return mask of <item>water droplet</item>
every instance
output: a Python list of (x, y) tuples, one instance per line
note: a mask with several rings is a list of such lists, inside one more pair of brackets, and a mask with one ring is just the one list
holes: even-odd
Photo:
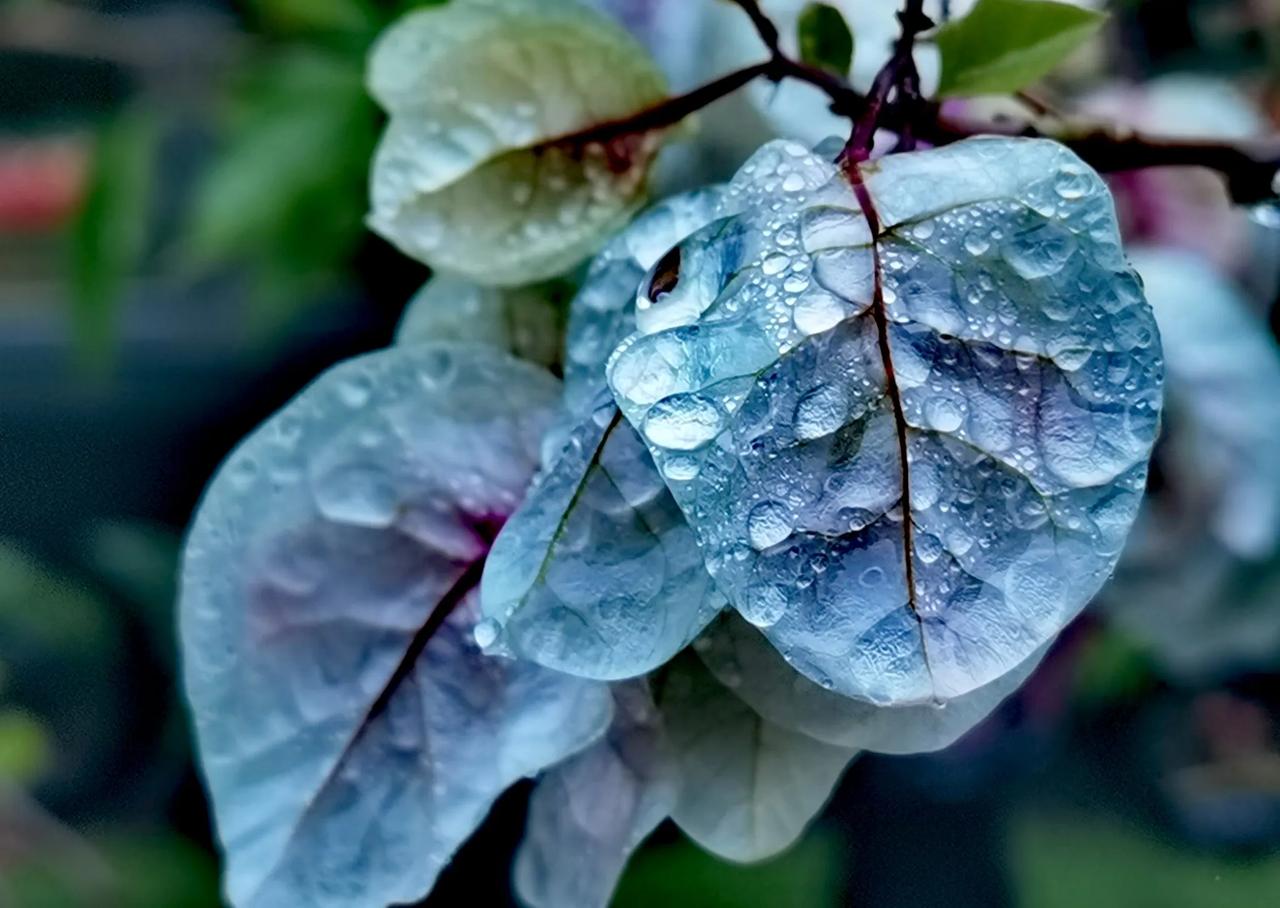
[(499, 624), (493, 619), (484, 619), (475, 626), (473, 634), (476, 644), (482, 649), (487, 649), (495, 643), (498, 637), (500, 630)]
[(761, 268), (764, 274), (771, 276), (776, 275), (787, 269), (791, 261), (787, 255), (778, 253), (767, 256), (762, 263)]
[(936, 431), (949, 433), (958, 430), (963, 423), (967, 408), (962, 400), (943, 396), (929, 397), (924, 406), (924, 417), (929, 426)]
[(1060, 169), (1055, 179), (1054, 189), (1063, 200), (1076, 200), (1086, 196), (1093, 182), (1088, 170), (1076, 164), (1069, 164)]
[(793, 527), (788, 509), (779, 502), (767, 501), (755, 505), (748, 514), (747, 523), (748, 536), (753, 548), (762, 551), (780, 543), (790, 536)]
[(749, 589), (742, 605), (739, 610), (745, 619), (757, 627), (766, 628), (775, 625), (786, 612), (787, 604), (786, 595), (776, 587), (769, 585), (758, 585)]
[(337, 387), (337, 393), (342, 402), (348, 406), (354, 408), (361, 407), (367, 403), (372, 392), (372, 386), (368, 377), (364, 375), (355, 375), (341, 381)]
[(696, 457), (684, 455), (673, 455), (665, 459), (662, 465), (663, 475), (669, 480), (682, 482), (692, 480), (697, 477), (700, 471), (700, 463)]
[(673, 396), (659, 402), (649, 411), (644, 423), (644, 434), (652, 444), (669, 449), (686, 451), (694, 450), (713, 440), (722, 430), (724, 423), (724, 414), (716, 402), (700, 395), (691, 393)]
[(796, 404), (794, 431), (797, 438), (801, 440), (813, 440), (833, 433), (840, 429), (844, 422), (846, 413), (844, 396), (840, 388), (834, 385), (824, 385), (805, 394)]

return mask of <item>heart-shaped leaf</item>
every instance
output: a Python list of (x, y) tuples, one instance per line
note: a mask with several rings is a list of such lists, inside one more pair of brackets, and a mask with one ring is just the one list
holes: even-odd
[(413, 11), (388, 31), (376, 45), (370, 65), (369, 89), (392, 117), (373, 162), (371, 226), (406, 252), (434, 267), (489, 285), (516, 285), (544, 279), (567, 270), (592, 253), (611, 232), (621, 226), (642, 201), (647, 171), (660, 140), (656, 133), (621, 134), (604, 139), (576, 138), (593, 128), (635, 114), (665, 97), (664, 79), (640, 46), (606, 17), (570, 0), (453, 0), (448, 4)]
[(932, 703), (897, 706), (878, 706), (829, 691), (795, 672), (761, 633), (740, 617), (726, 613), (695, 642), (694, 647), (713, 675), (761, 716), (778, 725), (837, 746), (882, 753), (907, 754), (936, 751), (949, 746), (993, 712), (998, 705), (1024, 683), (1042, 659), (1044, 647), (1019, 666), (988, 685), (953, 700), (944, 709)]
[(737, 175), (726, 208), (742, 211), (691, 236), (675, 255), (682, 264), (660, 300), (609, 362), (609, 382), (625, 415), (643, 433), (672, 491), (698, 535), (716, 584), (802, 674), (841, 693), (884, 705), (954, 699), (991, 683), (1027, 660), (1088, 602), (1114, 567), (1138, 506), (1160, 411), (1161, 353), (1154, 318), (1121, 252), (1111, 197), (1097, 174), (1061, 145), (1041, 140), (983, 138), (932, 151), (890, 156), (863, 168), (861, 189), (878, 222), (870, 225), (847, 176), (826, 159), (786, 141), (766, 145)]
[(615, 718), (605, 738), (582, 753), (546, 772), (531, 797), (525, 837), (517, 854), (514, 873), (516, 891), (529, 908), (606, 908), (630, 855), (674, 807), (678, 791), (674, 765), (652, 698), (643, 681), (614, 686)]
[(826, 802), (843, 771), (856, 754), (850, 749), (823, 743), (763, 719), (716, 679), (690, 650), (678, 657), (657, 683), (656, 695), (680, 775), (680, 790), (672, 818), (698, 844), (728, 861), (749, 862), (772, 857), (795, 842)]
[(181, 592), (181, 625), (187, 689), (195, 720), (203, 769), (227, 863), (226, 892), (235, 906), (378, 906), (419, 900), (505, 787), (582, 749), (603, 733), (612, 712), (607, 687), (562, 676), (533, 665), (485, 658), (472, 641), (480, 568), (497, 524), (516, 507), (535, 465), (539, 438), (553, 411), (559, 385), (542, 370), (480, 345), (415, 345), (395, 348), (344, 363), (330, 370), (245, 441), (226, 461), (204, 497), (186, 545)]

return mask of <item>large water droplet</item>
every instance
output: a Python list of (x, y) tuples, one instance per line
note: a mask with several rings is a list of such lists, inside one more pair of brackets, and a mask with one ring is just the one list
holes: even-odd
[(659, 402), (649, 411), (644, 424), (644, 434), (654, 445), (674, 450), (692, 451), (712, 441), (724, 427), (724, 414), (716, 402), (700, 395), (691, 393), (673, 396)]
[(758, 550), (765, 550), (789, 538), (793, 528), (789, 512), (785, 506), (777, 502), (769, 501), (760, 503), (753, 507), (748, 516), (748, 535), (753, 547)]
[(494, 619), (484, 619), (475, 626), (473, 634), (476, 644), (482, 649), (486, 649), (493, 645), (496, 641), (500, 631), (500, 626)]

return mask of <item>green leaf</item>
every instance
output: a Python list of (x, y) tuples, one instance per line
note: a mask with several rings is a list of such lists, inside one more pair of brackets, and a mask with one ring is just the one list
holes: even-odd
[(854, 37), (843, 16), (835, 7), (825, 3), (812, 2), (808, 4), (801, 13), (797, 25), (801, 60), (805, 63), (843, 76), (848, 74), (852, 64), (855, 47)]
[(151, 196), (151, 174), (159, 131), (151, 115), (133, 109), (112, 120), (101, 132), (85, 201), (71, 231), (69, 272), (74, 335), (80, 356), (99, 366), (110, 356), (115, 337), (116, 319), (126, 285), (145, 251)]
[(745, 866), (727, 864), (688, 843), (679, 842), (643, 850), (638, 854), (624, 877), (613, 903), (614, 908), (650, 908), (655, 905), (696, 905), (700, 908), (740, 908), (751, 905), (784, 906), (788, 908), (837, 908), (840, 879), (847, 857), (843, 843), (838, 837), (816, 830), (776, 860)]
[(659, 130), (614, 136), (606, 141), (578, 141), (568, 138), (648, 108), (666, 96), (665, 81), (654, 63), (630, 36), (603, 16), (567, 0), (455, 0), (447, 5), (413, 12), (389, 30), (374, 49), (369, 76), (370, 91), (392, 117), (373, 162), (371, 227), (407, 254), (432, 266), (493, 287), (529, 283), (563, 273), (596, 250), (642, 204), (648, 170), (660, 142)]
[(1047, 74), (1099, 29), (1107, 18), (1104, 14), (1052, 0), (980, 0), (967, 16), (947, 24), (938, 31), (935, 39), (942, 56), (942, 69), (938, 94), (943, 97), (1014, 93)]
[(358, 33), (372, 28), (378, 20), (378, 10), (372, 0), (251, 0), (250, 6), (261, 25), (272, 31), (313, 33), (318, 32), (337, 32)]
[[(239, 114), (197, 192), (187, 246), (193, 264), (208, 265), (268, 247), (290, 253), (290, 260), (306, 263), (308, 248), (333, 252), (332, 235), (360, 234), (359, 216), (344, 217), (343, 210), (360, 207), (353, 192), (362, 192), (363, 160), (372, 149), (375, 113), (364, 97), (357, 65), (340, 57), (308, 50), (294, 52), (277, 61), (273, 71), (247, 83), (242, 89)], [(321, 207), (330, 209), (327, 218), (298, 217), (300, 210), (318, 214)]]
[(274, 56), (268, 65), (254, 67), (236, 88), (223, 146), (196, 191), (184, 246), (189, 267), (201, 269), (234, 261), (248, 266), (254, 279), (254, 327), (260, 331), (277, 327), (320, 287), (332, 284), (333, 276), (347, 265), (365, 234), (361, 213), (366, 192), (366, 168), (377, 138), (377, 111), (364, 92), (360, 59), (313, 48), (299, 48)]

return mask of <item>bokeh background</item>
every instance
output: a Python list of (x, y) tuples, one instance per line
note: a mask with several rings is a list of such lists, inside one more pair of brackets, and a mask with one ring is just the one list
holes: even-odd
[[(414, 2), (359, 0), (0, 0), (0, 907), (218, 906), (217, 861), (179, 689), (172, 602), (181, 534), (205, 481), (235, 441), (335, 360), (387, 344), (403, 305), (428, 275), (363, 229), (366, 172), (381, 120), (361, 87), (364, 54), (379, 29)], [(1226, 908), (1280, 905), (1280, 352), (1280, 209), (1232, 210), (1216, 178), (1190, 170), (1115, 176), (1118, 206), (1165, 332), (1170, 367), (1169, 412), (1145, 512), (1115, 581), (1063, 638), (1023, 690), (958, 744), (939, 754), (907, 758), (865, 757), (853, 765), (821, 821), (791, 853), (750, 869), (718, 864), (665, 827), (631, 864), (617, 906), (832, 908), (839, 906)], [(1280, 2), (1276, 0), (1153, 0), (1115, 4), (1107, 32), (1045, 89), (1062, 108), (1170, 132), (1237, 137), (1272, 132), (1280, 121)], [(508, 904), (504, 871), (521, 827), (524, 791), (514, 790), (450, 870), (429, 905)], [(733, 157), (734, 136), (701, 153), (711, 162)], [(642, 1), (600, 0), (606, 5), (642, 17)], [(709, 125), (749, 121), (708, 113)]]

